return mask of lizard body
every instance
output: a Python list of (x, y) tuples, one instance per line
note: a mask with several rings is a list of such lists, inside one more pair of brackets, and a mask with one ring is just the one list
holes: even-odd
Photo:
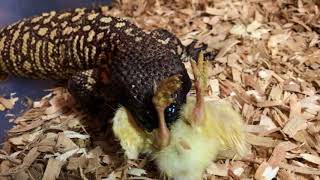
[(54, 11), (19, 21), (0, 30), (0, 73), (12, 74), (18, 76), (32, 78), (51, 79), (69, 81), (69, 89), (74, 96), (86, 103), (102, 99), (103, 103), (117, 104), (125, 106), (137, 120), (139, 125), (148, 130), (152, 130), (157, 127), (157, 116), (151, 100), (157, 83), (164, 79), (177, 74), (181, 75), (182, 86), (174, 95), (174, 104), (168, 109), (169, 117), (165, 119), (167, 123), (174, 121), (177, 109), (185, 103), (186, 95), (191, 87), (191, 82), (182, 61), (186, 49), (176, 37), (167, 31), (159, 29), (150, 32), (146, 32), (127, 20), (120, 18), (104, 15), (101, 8), (91, 9), (77, 9), (58, 13)]

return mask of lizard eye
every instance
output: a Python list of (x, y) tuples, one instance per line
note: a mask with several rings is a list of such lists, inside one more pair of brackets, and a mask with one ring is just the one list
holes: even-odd
[(171, 104), (166, 108), (164, 112), (165, 116), (166, 123), (170, 124), (176, 120), (178, 115), (178, 109), (179, 111), (177, 104), (173, 103)]

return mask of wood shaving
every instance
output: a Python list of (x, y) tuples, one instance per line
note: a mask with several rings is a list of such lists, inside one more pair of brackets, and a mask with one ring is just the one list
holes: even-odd
[[(242, 115), (247, 127), (247, 140), (250, 146), (250, 151), (247, 156), (241, 159), (235, 158), (226, 151), (219, 155), (219, 159), (211, 164), (203, 175), (205, 179), (256, 179), (320, 179), (320, 48), (319, 2), (315, 0), (252, 0), (248, 1), (234, 0), (178, 0), (172, 1), (122, 0), (116, 2), (112, 8), (105, 7), (104, 14), (129, 18), (140, 27), (148, 30), (163, 28), (175, 33), (185, 45), (195, 39), (208, 44), (208, 50), (218, 53), (209, 66), (209, 98), (228, 99)], [(163, 179), (163, 175), (157, 171), (149, 157), (142, 157), (138, 160), (126, 160), (118, 143), (110, 131), (102, 133), (85, 122), (93, 122), (84, 112), (80, 111), (78, 106), (64, 88), (55, 88), (48, 95), (38, 102), (33, 102), (33, 108), (14, 120), (15, 125), (8, 133), (8, 138), (0, 152), (0, 179), (67, 179), (78, 177), (85, 179)], [(16, 99), (8, 100), (0, 97), (0, 110), (12, 108)], [(190, 63), (185, 63), (187, 70), (191, 72)]]
[(49, 159), (44, 174), (42, 178), (42, 180), (54, 180), (59, 177), (60, 171), (63, 164), (64, 163), (58, 160), (53, 159)]
[(0, 96), (0, 111), (3, 111), (7, 109), (12, 109), (17, 101), (20, 99), (17, 97), (14, 98), (12, 97), (8, 99)]

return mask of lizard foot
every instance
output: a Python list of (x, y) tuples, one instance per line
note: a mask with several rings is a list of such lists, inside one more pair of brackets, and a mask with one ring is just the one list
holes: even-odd
[(179, 75), (175, 75), (163, 80), (159, 83), (155, 89), (155, 94), (152, 100), (157, 112), (158, 116), (158, 129), (155, 130), (155, 141), (154, 145), (158, 148), (160, 149), (165, 147), (169, 144), (170, 140), (170, 133), (165, 121), (165, 117), (164, 112), (165, 108), (170, 105), (173, 101), (172, 94), (181, 87), (181, 83)]

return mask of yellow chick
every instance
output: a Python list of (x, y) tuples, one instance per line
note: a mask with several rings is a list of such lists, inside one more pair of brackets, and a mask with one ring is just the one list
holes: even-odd
[(203, 124), (200, 126), (192, 127), (189, 123), (192, 111), (195, 105), (195, 99), (190, 97), (187, 102), (183, 110), (181, 117), (171, 128), (171, 140), (169, 145), (159, 151), (154, 153), (155, 160), (160, 170), (170, 177), (174, 178), (176, 180), (200, 180), (205, 169), (216, 157), (221, 150), (231, 149), (241, 156), (245, 154), (246, 150), (244, 128), (241, 117), (238, 113), (233, 110), (230, 104), (222, 101), (205, 101), (205, 118)]
[(116, 112), (114, 117), (113, 120), (113, 124), (112, 128), (115, 135), (120, 141), (120, 146), (124, 149), (125, 153), (126, 156), (130, 159), (137, 159), (140, 153), (150, 153), (153, 151), (152, 146), (152, 142), (151, 140), (145, 132), (136, 124), (131, 115), (124, 107), (120, 107)]
[(146, 133), (137, 127), (130, 115), (123, 107), (119, 108), (114, 118), (113, 131), (120, 141), (121, 145), (129, 159), (137, 159), (140, 153), (152, 153), (156, 163), (162, 172), (176, 180), (200, 180), (205, 169), (216, 157), (221, 150), (231, 149), (240, 156), (246, 154), (246, 148), (244, 127), (240, 114), (233, 110), (230, 104), (224, 101), (215, 101), (211, 100), (205, 101), (205, 119), (203, 125), (196, 127), (191, 126), (189, 122), (191, 114), (196, 102), (195, 97), (189, 97), (180, 117), (175, 124), (173, 124), (170, 131), (171, 137), (169, 145), (161, 150), (158, 150), (152, 146), (152, 135)]
[[(193, 70), (195, 77), (196, 97), (188, 97), (186, 103), (180, 112), (180, 116), (176, 122), (172, 125), (170, 131), (163, 124), (163, 119), (159, 121), (159, 128), (157, 133), (147, 133), (138, 127), (129, 112), (123, 107), (119, 108), (113, 120), (113, 130), (128, 158), (136, 159), (140, 153), (151, 153), (160, 171), (175, 180), (201, 180), (203, 172), (222, 150), (232, 150), (240, 156), (246, 153), (246, 146), (244, 126), (240, 114), (233, 109), (230, 103), (222, 101), (205, 100), (203, 90), (206, 85), (205, 73), (206, 73), (201, 57), (196, 65), (193, 61)], [(160, 98), (162, 93), (160, 89), (156, 94), (154, 104), (159, 110), (163, 106), (170, 103), (170, 101), (163, 103), (165, 100)], [(172, 78), (165, 83), (176, 83), (175, 79)], [(159, 117), (161, 119), (163, 111), (158, 111)], [(161, 144), (160, 148), (154, 145)]]

